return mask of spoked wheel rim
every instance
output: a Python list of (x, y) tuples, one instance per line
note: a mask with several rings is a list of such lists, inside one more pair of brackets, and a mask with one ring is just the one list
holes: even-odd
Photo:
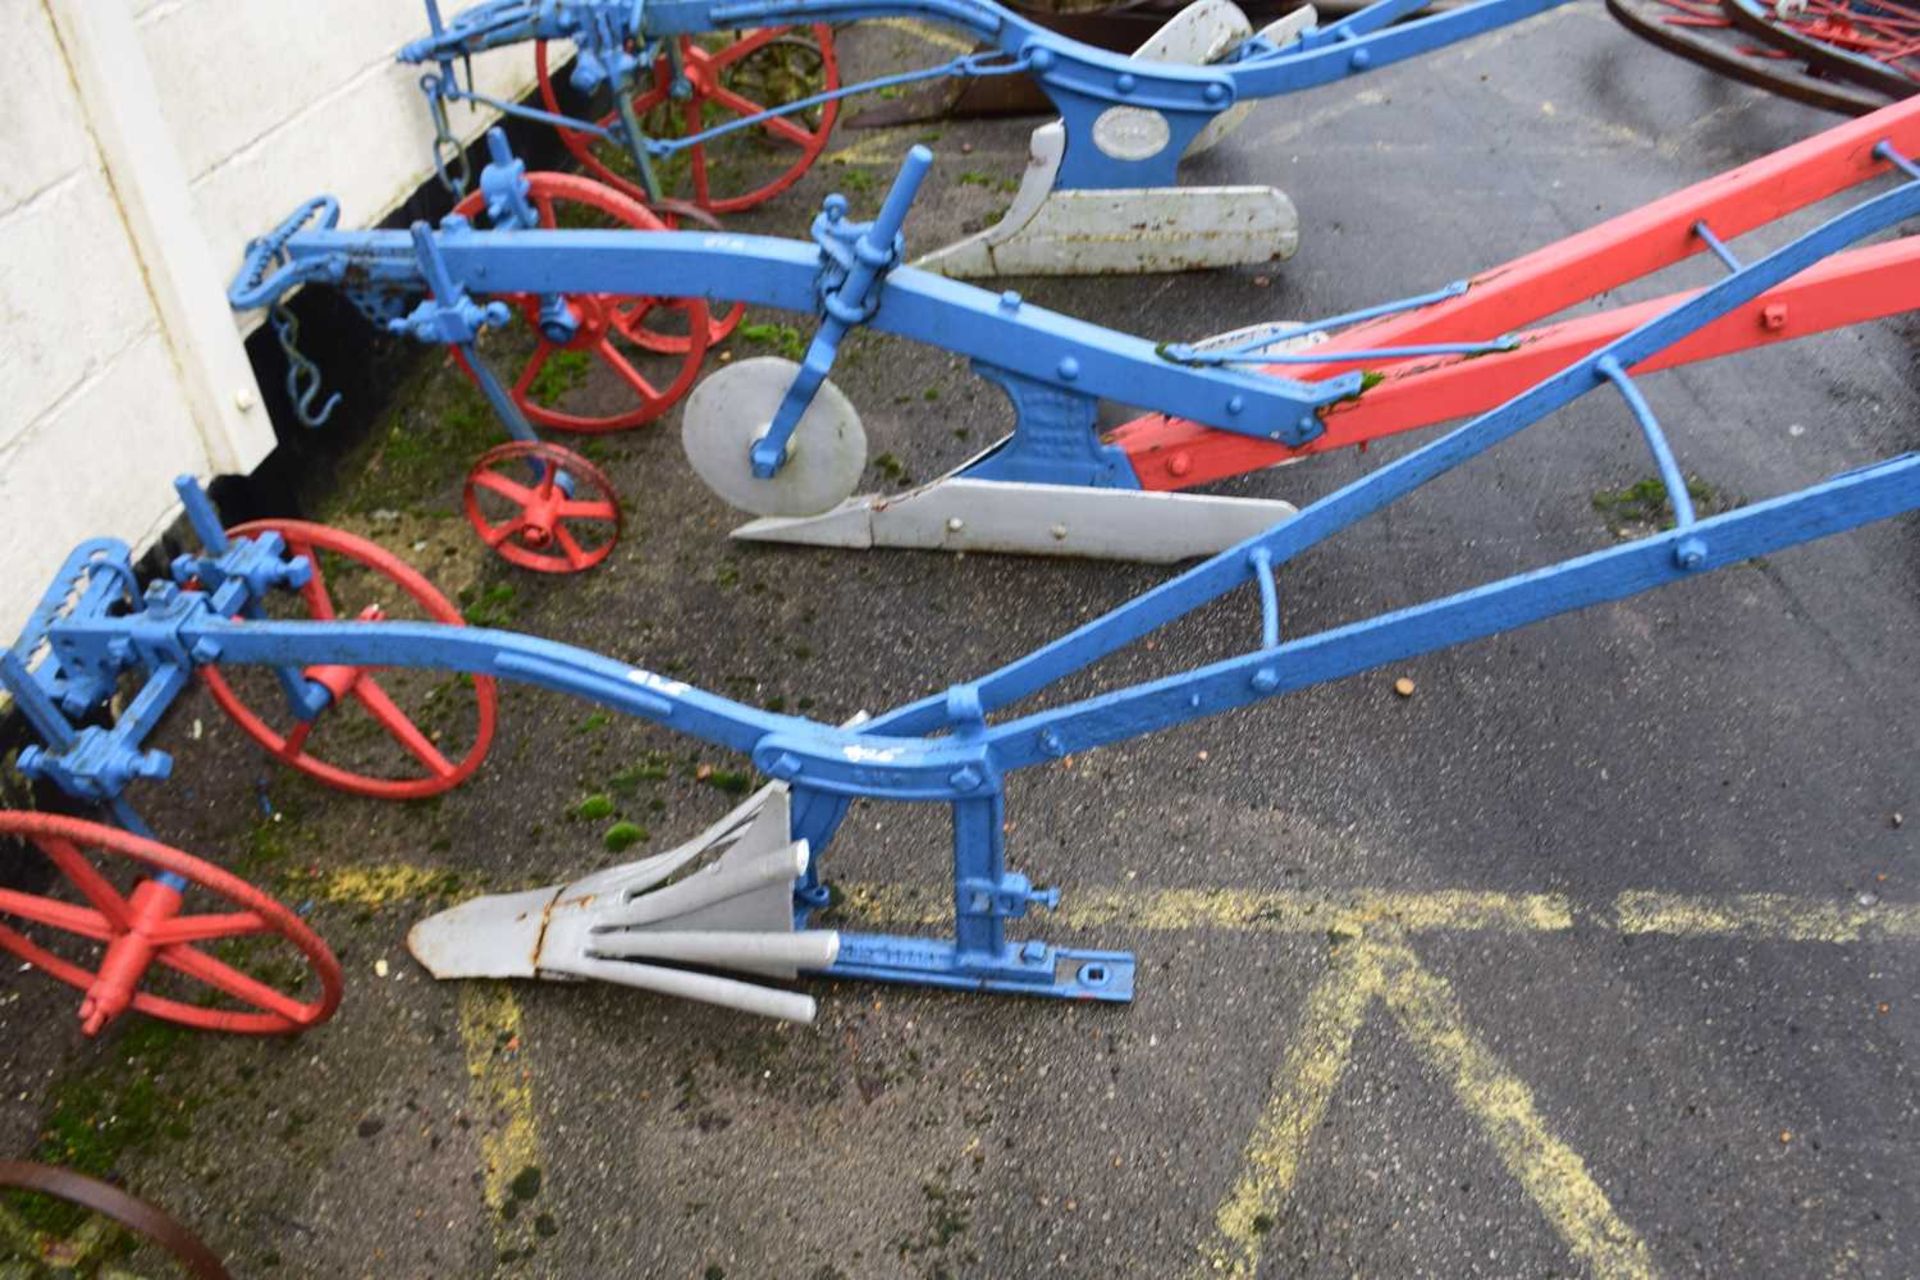
[(514, 441), (494, 448), (482, 455), (468, 475), (464, 493), (466, 516), (484, 543), (509, 562), (526, 569), (551, 573), (579, 573), (604, 561), (620, 537), (624, 518), (614, 486), (602, 471), (576, 453), (551, 443)]
[[(292, 1034), (322, 1023), (337, 1009), (342, 993), (342, 970), (327, 946), (294, 913), (253, 886), (209, 863), (119, 828), (58, 815), (0, 810), (0, 836), (16, 837), (42, 852), (88, 905), (84, 907), (58, 898), (0, 888), (0, 917), (27, 922), (100, 944), (104, 948), (97, 972), (56, 954), (6, 924), (0, 924), (0, 947), (53, 977), (87, 993), (80, 1012), (84, 1031), (93, 1036), (127, 1008), (198, 1029), (257, 1035)], [(294, 997), (206, 953), (198, 943), (262, 936), (280, 936), (300, 952), (320, 990), (310, 1001)], [(151, 872), (170, 872), (239, 909), (230, 912), (180, 914), (181, 896), (151, 879), (124, 895), (87, 858), (88, 849), (129, 859)], [(243, 1010), (207, 1007), (137, 989), (152, 966), (167, 968), (251, 1007)]]
[[(419, 776), (389, 777), (338, 765), (316, 755), (311, 742), (318, 721), (295, 721), (285, 730), (277, 729), (242, 699), (216, 665), (203, 668), (201, 673), (214, 700), (239, 727), (279, 760), (338, 790), (379, 799), (410, 800), (439, 795), (466, 780), (481, 765), (491, 744), (497, 716), (497, 685), (490, 677), (475, 677), (470, 688), (475, 700), (473, 743), (463, 756), (450, 760), (381, 685), (372, 667), (318, 666), (308, 668), (305, 675), (326, 685), (335, 695), (325, 715), (335, 712), (346, 699), (355, 702), (424, 772)], [(299, 593), (309, 615), (319, 621), (335, 620), (341, 615), (330, 593), (319, 551), (334, 554), (394, 584), (435, 622), (458, 626), (466, 625), (458, 610), (417, 570), (370, 541), (331, 527), (301, 521), (273, 519), (245, 523), (229, 531), (231, 536), (250, 536), (270, 532), (281, 534), (292, 553), (307, 556), (314, 566), (312, 577)], [(383, 615), (363, 608), (357, 616), (366, 621), (379, 621)]]
[[(166, 1251), (194, 1280), (230, 1280), (230, 1274), (217, 1256), (190, 1230), (156, 1207), (113, 1186), (69, 1169), (27, 1161), (0, 1161), (0, 1187), (56, 1199), (111, 1221), (124, 1230)], [(50, 1270), (76, 1270), (90, 1259), (62, 1255)], [(110, 1247), (117, 1242), (109, 1237), (93, 1236), (87, 1243)], [(102, 1275), (123, 1273), (102, 1269)], [(5, 1211), (0, 1209), (0, 1221), (4, 1221)], [(0, 1261), (12, 1260), (0, 1254)]]
[(1865, 90), (1816, 75), (1775, 48), (1756, 49), (1746, 43), (1743, 33), (1730, 30), (1732, 23), (1714, 0), (1605, 0), (1608, 9), (1619, 22), (1640, 37), (1716, 73), (1819, 108), (1858, 116), (1885, 106), (1885, 99)]
[[(672, 99), (673, 66), (666, 54), (656, 59), (652, 85), (636, 93), (631, 103), (637, 118), (683, 136), (729, 119), (741, 118), (840, 86), (840, 73), (830, 27), (817, 24), (806, 29), (788, 26), (756, 28), (718, 49), (703, 48), (692, 36), (679, 37), (678, 49), (692, 93), (683, 102)], [(732, 213), (755, 207), (789, 189), (824, 152), (839, 110), (836, 99), (805, 113), (776, 117), (747, 132), (781, 150), (775, 174), (728, 182), (705, 143), (689, 148), (685, 188), (674, 192), (711, 213)], [(585, 169), (637, 198), (646, 194), (637, 183), (608, 164), (593, 135), (562, 128), (561, 139)], [(542, 98), (548, 110), (560, 113), (559, 100), (550, 75), (546, 42), (536, 42), (536, 62)], [(595, 123), (611, 128), (619, 115), (610, 109)]]
[[(521, 311), (536, 339), (536, 347), (508, 389), (514, 402), (534, 425), (549, 429), (588, 434), (632, 429), (657, 419), (682, 398), (698, 378), (707, 347), (738, 323), (741, 307), (715, 319), (703, 299), (599, 294), (568, 294), (565, 301), (578, 326), (569, 338), (557, 339), (541, 329), (541, 297), (530, 294), (505, 294), (500, 297)], [(604, 184), (577, 175), (537, 172), (528, 174), (529, 198), (545, 228), (557, 228), (583, 211), (639, 232), (666, 230), (667, 224), (641, 203)], [(565, 410), (541, 378), (561, 353), (580, 353), (613, 376), (629, 406), (601, 413)], [(641, 369), (623, 344), (672, 359), (666, 375)], [(476, 190), (458, 204), (454, 212), (473, 220), (485, 215), (485, 194)], [(471, 377), (465, 358), (456, 351), (456, 356)]]
[(1915, 68), (1920, 66), (1920, 10), (1886, 0), (1880, 3), (1856, 3), (1852, 0), (1808, 0), (1800, 13), (1785, 13), (1774, 5), (1721, 0), (1726, 17), (1736, 27), (1809, 64), (1824, 75), (1865, 87), (1897, 100), (1920, 92)]

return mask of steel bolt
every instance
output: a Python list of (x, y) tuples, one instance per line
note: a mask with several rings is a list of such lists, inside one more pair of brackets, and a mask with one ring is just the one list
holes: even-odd
[(1080, 371), (1080, 364), (1074, 356), (1066, 356), (1061, 359), (1057, 367), (1058, 374), (1061, 379), (1067, 381), (1073, 381), (1078, 378)]
[(966, 765), (949, 774), (948, 783), (958, 791), (972, 791), (978, 789), (984, 780), (980, 771), (972, 765)]
[(1784, 328), (1787, 323), (1789, 314), (1788, 307), (1785, 303), (1772, 303), (1763, 308), (1761, 319), (1762, 327), (1769, 331), (1778, 331)]
[(194, 642), (190, 650), (190, 656), (196, 664), (207, 665), (216, 662), (221, 655), (222, 647), (216, 640), (204, 637)]
[(1192, 465), (1191, 455), (1184, 451), (1174, 454), (1167, 462), (1166, 469), (1169, 474), (1175, 477), (1183, 477), (1191, 471)]
[(766, 770), (770, 775), (784, 779), (796, 776), (803, 771), (803, 762), (790, 752), (782, 752), (767, 763)]
[(1253, 689), (1263, 694), (1273, 692), (1279, 686), (1279, 677), (1275, 669), (1263, 667), (1257, 670), (1251, 678), (1250, 683)]

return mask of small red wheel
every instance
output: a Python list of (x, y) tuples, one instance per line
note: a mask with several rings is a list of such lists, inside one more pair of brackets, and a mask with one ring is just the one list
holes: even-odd
[[(651, 137), (687, 136), (731, 118), (744, 118), (840, 87), (840, 74), (830, 27), (815, 25), (806, 29), (787, 26), (757, 28), (711, 48), (688, 36), (679, 37), (678, 51), (689, 94), (683, 101), (673, 98), (674, 67), (664, 51), (655, 60), (653, 85), (632, 97), (633, 112)], [(694, 205), (713, 213), (739, 212), (767, 201), (794, 185), (823, 152), (838, 114), (837, 100), (689, 147), (685, 167), (656, 163), (654, 172), (662, 188), (685, 193)], [(577, 130), (560, 129), (561, 139), (585, 169), (634, 196), (645, 198), (623, 147)], [(550, 112), (562, 113), (550, 72), (546, 42), (536, 42), (536, 66), (543, 103)], [(618, 111), (609, 108), (595, 123), (611, 128), (619, 118)], [(705, 39), (725, 41), (717, 32)]]
[[(369, 751), (351, 767), (318, 758), (309, 745), (317, 720), (297, 720), (283, 733), (250, 707), (216, 665), (203, 668), (202, 675), (214, 700), (241, 728), (280, 760), (328, 785), (356, 795), (407, 801), (437, 795), (461, 783), (479, 767), (490, 746), (496, 722), (497, 688), (492, 678), (475, 676), (472, 744), (461, 758), (451, 760), (374, 676), (376, 668), (326, 664), (305, 668), (305, 677), (326, 687), (331, 695), (330, 712), (356, 704), (381, 732), (372, 735), (384, 755)], [(356, 593), (385, 596), (396, 586), (433, 622), (465, 626), (460, 613), (422, 574), (372, 542), (330, 527), (296, 520), (270, 519), (245, 523), (229, 531), (233, 537), (273, 532), (283, 535), (292, 553), (306, 556), (313, 565), (312, 577), (299, 593), (307, 615), (322, 622), (340, 617), (328, 581), (340, 578)], [(248, 672), (249, 686), (265, 699), (276, 695), (278, 680), (265, 668)], [(364, 621), (381, 621), (391, 616), (388, 605), (377, 600), (356, 614)], [(422, 776), (394, 776), (403, 764), (425, 769)], [(334, 734), (337, 749), (346, 750), (345, 733)], [(336, 557), (331, 566), (323, 562), (322, 551)]]
[[(743, 309), (737, 306), (715, 319), (703, 299), (597, 294), (569, 294), (564, 299), (575, 326), (570, 336), (558, 341), (541, 329), (541, 298), (531, 294), (499, 295), (522, 311), (538, 340), (534, 350), (508, 392), (531, 423), (549, 429), (585, 433), (626, 430), (657, 419), (689, 391), (700, 374), (705, 351), (713, 341), (731, 331)], [(663, 231), (668, 225), (642, 204), (605, 185), (576, 175), (538, 172), (528, 174), (529, 196), (544, 228), (612, 224), (640, 231)], [(619, 390), (619, 407), (607, 412), (583, 412), (560, 407), (577, 385), (583, 385), (595, 364), (611, 375)], [(455, 212), (474, 221), (485, 216), (485, 193), (475, 191), (457, 205)], [(649, 360), (649, 355), (671, 357), (664, 361)]]
[[(96, 970), (64, 958), (10, 926), (0, 925), (0, 946), (42, 971), (87, 993), (79, 1011), (84, 1033), (92, 1037), (128, 1008), (199, 1029), (258, 1035), (289, 1034), (320, 1024), (332, 1015), (341, 1000), (342, 970), (327, 946), (291, 911), (246, 882), (198, 858), (117, 828), (59, 815), (0, 810), (0, 835), (18, 838), (40, 849), (85, 903), (0, 888), (0, 914), (59, 935), (82, 938), (104, 946)], [(321, 989), (305, 1001), (215, 958), (196, 944), (255, 937), (279, 937), (298, 949)], [(82, 849), (131, 859), (147, 872), (168, 872), (239, 909), (231, 912), (183, 914), (184, 894), (157, 879), (143, 878), (124, 896)], [(196, 1003), (137, 989), (155, 964), (248, 1006), (241, 1010)]]
[(621, 534), (623, 518), (615, 489), (603, 472), (576, 453), (551, 443), (512, 441), (489, 450), (476, 461), (465, 482), (465, 514), (483, 541), (512, 564), (539, 572), (574, 574), (605, 561)]

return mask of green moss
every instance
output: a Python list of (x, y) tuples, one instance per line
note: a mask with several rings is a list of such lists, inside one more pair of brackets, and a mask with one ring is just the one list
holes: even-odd
[(956, 178), (956, 186), (975, 186), (1003, 193), (1011, 193), (1017, 190), (1019, 184), (1016, 179), (1002, 178), (992, 174), (978, 171), (965, 171)]
[[(50, 1090), (50, 1107), (32, 1158), (109, 1181), (129, 1155), (187, 1137), (202, 1099), (187, 1083), (196, 1080), (190, 1061), (198, 1048), (191, 1032), (170, 1023), (144, 1020), (129, 1023), (117, 1039), (118, 1057), (90, 1071), (58, 1082)], [(36, 1196), (10, 1200), (23, 1223), (32, 1229), (58, 1235), (71, 1234), (88, 1216), (76, 1207)]]
[(598, 821), (611, 816), (615, 811), (614, 801), (607, 794), (593, 794), (584, 799), (575, 807), (575, 816), (583, 820)]
[(567, 393), (581, 386), (585, 381), (591, 366), (591, 353), (584, 350), (560, 350), (552, 353), (531, 382), (528, 389), (531, 398), (536, 404), (552, 405)]
[[(1663, 482), (1657, 477), (1647, 477), (1627, 487), (1597, 491), (1592, 498), (1593, 507), (1602, 517), (1611, 533), (1619, 539), (1641, 536), (1651, 530), (1668, 531), (1675, 526), (1674, 511)], [(1710, 486), (1696, 476), (1689, 476), (1686, 481), (1688, 494), (1698, 514), (1705, 517), (1733, 506)]]
[(529, 1166), (522, 1169), (509, 1183), (508, 1191), (515, 1200), (525, 1201), (535, 1199), (540, 1192), (543, 1181), (543, 1171), (537, 1166)]
[(462, 616), (469, 625), (496, 628), (509, 626), (517, 615), (516, 588), (510, 583), (501, 582), (483, 586), (470, 586), (462, 589), (457, 595), (462, 608)]
[(799, 361), (804, 357), (807, 346), (807, 339), (798, 328), (789, 325), (764, 323), (750, 324), (743, 323), (735, 331), (735, 336), (743, 341), (754, 345), (773, 348), (774, 353), (790, 360)]
[(634, 844), (650, 839), (650, 834), (644, 827), (629, 821), (621, 821), (608, 828), (604, 836), (604, 844), (609, 852), (618, 853), (623, 852)]
[(752, 786), (752, 774), (748, 771), (739, 771), (720, 769), (714, 769), (707, 776), (705, 780), (709, 785), (730, 795), (742, 795)]
[(608, 781), (608, 787), (611, 792), (624, 796), (634, 794), (642, 782), (659, 782), (667, 779), (671, 772), (671, 758), (664, 752), (654, 751), (648, 753), (640, 762), (612, 776)]

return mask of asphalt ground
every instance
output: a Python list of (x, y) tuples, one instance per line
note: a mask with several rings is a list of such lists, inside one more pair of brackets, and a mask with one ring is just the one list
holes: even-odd
[[(332, 1024), (289, 1043), (166, 1034), (131, 1021), (94, 1044), (77, 1035), (71, 993), (20, 973), (0, 993), (2, 1145), (104, 1168), (196, 1227), (243, 1275), (996, 1276), (1902, 1276), (1920, 1274), (1920, 1032), (1915, 549), (1911, 518), (1018, 776), (1011, 785), (1009, 863), (1066, 897), (1024, 934), (1139, 953), (1138, 998), (1122, 1008), (809, 981), (821, 1017), (803, 1029), (601, 986), (435, 985), (403, 951), (413, 920), (479, 889), (564, 880), (619, 860), (602, 841), (615, 818), (649, 831), (627, 856), (670, 847), (730, 807), (738, 761), (548, 693), (504, 689), (498, 742), (475, 780), (437, 801), (396, 806), (338, 796), (274, 768), (196, 690), (160, 734), (179, 774), (140, 800), (165, 839), (244, 871), (308, 913), (347, 967), (347, 1001)], [(1303, 247), (1286, 264), (1161, 278), (1017, 282), (1035, 302), (1159, 338), (1186, 339), (1260, 320), (1324, 315), (1438, 286), (1827, 127), (1834, 119), (1720, 80), (1632, 39), (1585, 0), (1467, 46), (1261, 108), (1234, 139), (1187, 167), (1188, 182), (1275, 181), (1301, 208)], [(492, 434), (450, 372), (424, 374), (321, 513), (398, 550), (481, 617), (827, 720), (891, 706), (1008, 660), (1162, 579), (1160, 569), (974, 556), (809, 551), (728, 544), (732, 515), (688, 477), (671, 419), (592, 448), (630, 502), (629, 534), (608, 565), (582, 579), (540, 580), (481, 559), (453, 506), (468, 456)], [(1605, 499), (1653, 473), (1622, 406), (1596, 395), (1285, 571), (1288, 625), (1299, 634), (1609, 544)], [(1720, 504), (1769, 495), (1919, 443), (1911, 329), (1890, 322), (1646, 380), (1687, 469)], [(930, 136), (941, 160), (908, 229), (914, 245), (940, 244), (993, 212), (1022, 165), (1027, 120), (839, 134), (834, 154), (782, 201), (732, 225), (790, 235), (835, 186), (870, 211), (903, 144)], [(863, 412), (882, 486), (931, 477), (977, 450), (1007, 418), (995, 392), (939, 353), (861, 334), (834, 376)], [(861, 804), (827, 855), (849, 927), (936, 911), (948, 885), (943, 823), (936, 813)], [(1192, 666), (1249, 644), (1257, 619), (1246, 602), (1205, 612), (1074, 688)], [(1398, 454), (1398, 443), (1250, 478), (1229, 491), (1310, 499)], [(869, 61), (929, 57), (911, 31), (848, 38)], [(606, 794), (618, 812), (583, 819), (582, 801)]]

